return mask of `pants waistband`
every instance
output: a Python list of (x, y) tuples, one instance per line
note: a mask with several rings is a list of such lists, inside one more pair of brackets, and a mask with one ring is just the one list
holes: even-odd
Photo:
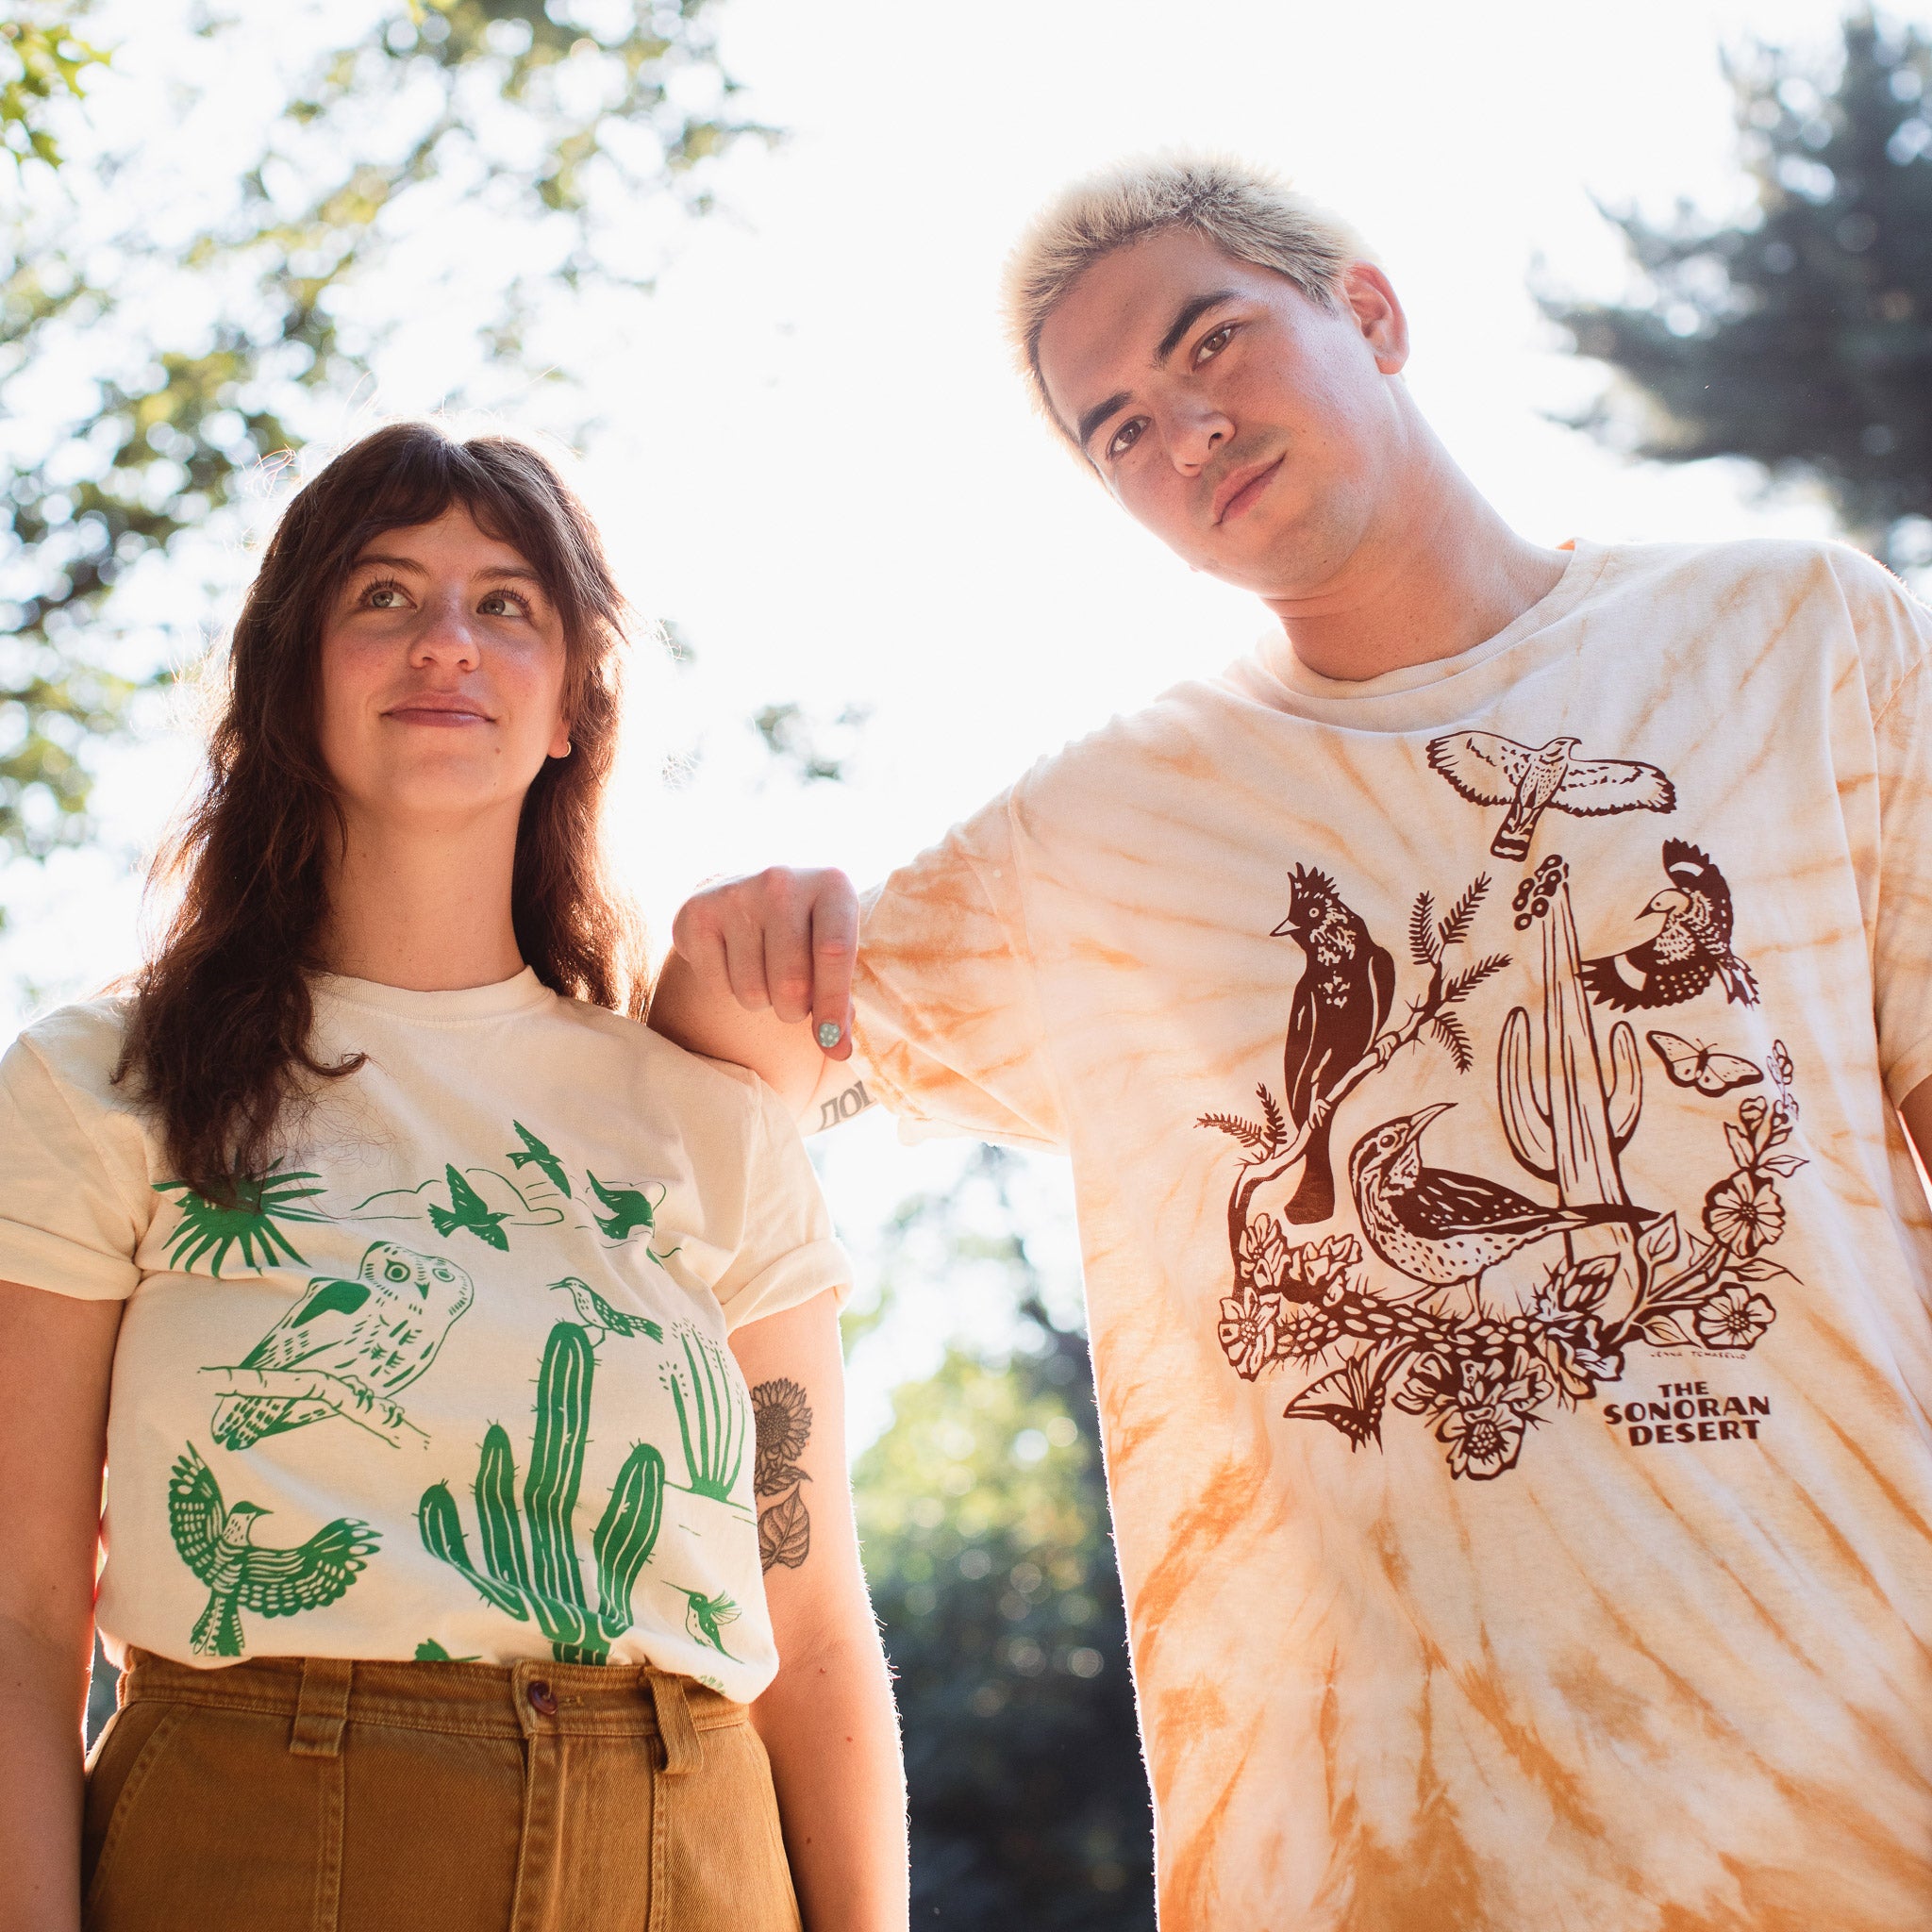
[(503, 1738), (567, 1737), (662, 1740), (667, 1772), (697, 1757), (697, 1732), (746, 1723), (748, 1709), (690, 1678), (646, 1666), (587, 1666), (527, 1660), (513, 1665), (296, 1657), (258, 1658), (213, 1670), (193, 1669), (131, 1647), (120, 1690), (123, 1706), (144, 1698), (289, 1717), (291, 1722), (291, 1749), (298, 1755), (335, 1756), (347, 1724), (365, 1724)]

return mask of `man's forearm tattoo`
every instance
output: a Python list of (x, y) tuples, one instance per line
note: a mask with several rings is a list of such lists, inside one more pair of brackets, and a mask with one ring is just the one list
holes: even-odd
[(756, 1426), (755, 1492), (759, 1501), (758, 1526), (761, 1566), (767, 1573), (775, 1563), (797, 1569), (810, 1553), (810, 1520), (803, 1499), (803, 1484), (811, 1479), (797, 1462), (809, 1440), (813, 1417), (803, 1387), (787, 1378), (761, 1383), (750, 1391)]

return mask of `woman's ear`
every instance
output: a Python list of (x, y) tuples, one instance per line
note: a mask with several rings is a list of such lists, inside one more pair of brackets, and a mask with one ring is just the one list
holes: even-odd
[(573, 749), (570, 722), (566, 719), (560, 719), (547, 754), (552, 758), (561, 758), (569, 756)]

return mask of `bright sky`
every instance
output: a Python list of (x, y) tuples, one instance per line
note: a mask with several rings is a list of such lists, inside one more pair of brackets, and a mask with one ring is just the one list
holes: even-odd
[[(1723, 209), (1740, 193), (1719, 48), (1749, 36), (1829, 46), (1837, 0), (1625, 0), (1617, 8), (1389, 0), (1376, 8), (1274, 0), (996, 0), (968, 12), (886, 0), (727, 0), (724, 44), (753, 113), (793, 131), (775, 154), (741, 154), (725, 174), (726, 212), (695, 227), (596, 388), (611, 426), (589, 455), (589, 491), (641, 607), (674, 617), (698, 656), (689, 674), (642, 679), (633, 735), (697, 758), (690, 783), (666, 792), (642, 756), (626, 792), (622, 845), (658, 926), (695, 881), (774, 860), (842, 864), (863, 882), (919, 848), (1045, 753), (1180, 678), (1219, 668), (1265, 628), (1258, 605), (1184, 569), (1131, 525), (1032, 418), (999, 338), (993, 306), (1001, 257), (1028, 212), (1065, 178), (1124, 152), (1174, 143), (1228, 147), (1275, 165), (1357, 223), (1406, 298), (1417, 344), (1408, 380), (1449, 445), (1507, 516), (1533, 539), (1708, 539), (1770, 528), (1824, 533), (1815, 504), (1762, 502), (1734, 467), (1634, 468), (1542, 417), (1591, 393), (1591, 372), (1558, 354), (1524, 287), (1538, 257), (1562, 285), (1615, 295), (1626, 271), (1591, 196), (1666, 214), (1679, 195)], [(82, 858), (5, 883), (14, 924), (4, 960), (42, 1000), (103, 979), (131, 957), (134, 895), (110, 859)], [(950, 1155), (898, 1150), (877, 1119), (835, 1136), (825, 1171), (841, 1221), (859, 1240), (908, 1190), (951, 1172)], [(783, 699), (829, 716), (853, 702), (873, 708), (846, 784), (798, 788), (770, 769), (744, 719)], [(103, 793), (112, 833), (129, 849), (152, 840), (189, 765), (179, 746), (121, 759)], [(917, 1296), (858, 1366), (862, 1425), (876, 1425), (885, 1382), (915, 1371), (954, 1312)], [(377, 403), (398, 412), (438, 402), (434, 357), (391, 371)], [(1044, 1240), (1066, 1269), (1064, 1202), (1041, 1207)]]

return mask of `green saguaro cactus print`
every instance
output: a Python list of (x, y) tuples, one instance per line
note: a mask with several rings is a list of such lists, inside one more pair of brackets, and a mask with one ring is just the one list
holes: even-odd
[(674, 1365), (665, 1370), (665, 1378), (678, 1419), (691, 1493), (730, 1504), (742, 1465), (751, 1420), (739, 1382), (723, 1348), (710, 1337), (694, 1328), (681, 1325), (677, 1330), (690, 1377)]
[(472, 1559), (458, 1510), (446, 1482), (431, 1486), (421, 1497), (418, 1521), (425, 1549), (464, 1574), (485, 1599), (520, 1622), (534, 1617), (559, 1662), (607, 1662), (610, 1644), (633, 1624), (632, 1591), (656, 1544), (661, 1522), (665, 1467), (660, 1453), (647, 1442), (635, 1445), (622, 1465), (591, 1540), (598, 1604), (589, 1608), (573, 1525), (588, 1438), (594, 1359), (587, 1333), (580, 1324), (560, 1321), (550, 1331), (540, 1372), (531, 1455), (520, 1512), (516, 1498), (516, 1467), (508, 1433), (492, 1424), (484, 1435), (474, 1491), (484, 1567), (480, 1571)]

